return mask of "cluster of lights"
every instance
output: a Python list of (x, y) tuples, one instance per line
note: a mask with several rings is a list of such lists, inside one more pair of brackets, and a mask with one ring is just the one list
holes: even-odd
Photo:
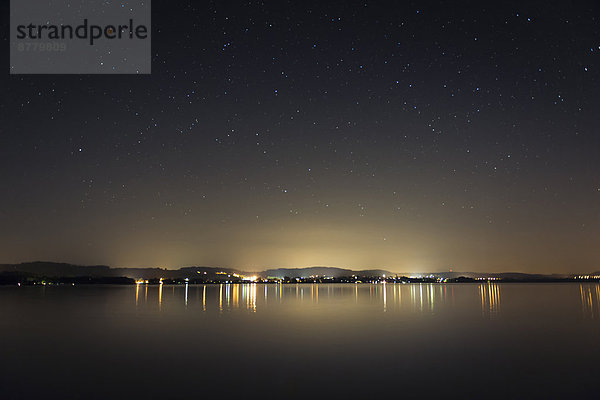
[(600, 279), (600, 275), (582, 275), (574, 277), (574, 279)]

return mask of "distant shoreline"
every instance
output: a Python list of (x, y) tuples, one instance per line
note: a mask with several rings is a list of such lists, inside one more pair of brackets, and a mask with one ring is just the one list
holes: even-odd
[(152, 286), (167, 285), (171, 286), (184, 285), (221, 285), (258, 284), (275, 285), (280, 284), (285, 285), (304, 284), (309, 285), (350, 284), (433, 284), (442, 285), (465, 284), (512, 284), (577, 283), (600, 283), (600, 279), (596, 278), (582, 279), (541, 279), (533, 280), (525, 279), (521, 280), (511, 279), (477, 279), (460, 277), (455, 279), (417, 278), (411, 278), (407, 277), (379, 279), (375, 277), (356, 277), (328, 278), (282, 279), (259, 279), (251, 281), (245, 280), (203, 280), (167, 279), (135, 280), (131, 278), (123, 277), (98, 278), (90, 277), (69, 277), (35, 278), (29, 277), (25, 279), (0, 275), (0, 286), (50, 286), (113, 285), (130, 286), (143, 285)]
[(278, 283), (383, 283), (451, 283), (510, 282), (536, 283), (549, 282), (589, 282), (600, 281), (600, 272), (585, 274), (531, 274), (515, 272), (495, 273), (463, 272), (399, 273), (395, 273), (385, 270), (373, 269), (356, 271), (348, 269), (331, 267), (282, 268), (251, 272), (228, 268), (198, 266), (184, 267), (177, 269), (151, 268), (112, 268), (108, 266), (85, 266), (62, 263), (44, 262), (33, 262), (17, 264), (0, 264), (0, 285), (23, 285), (54, 284), (58, 285), (81, 284), (119, 284), (132, 285), (138, 283), (159, 284), (162, 280), (163, 284)]

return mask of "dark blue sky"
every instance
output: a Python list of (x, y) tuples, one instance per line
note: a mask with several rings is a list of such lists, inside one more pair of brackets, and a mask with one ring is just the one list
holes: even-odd
[[(5, 74), (0, 77), (0, 248), (1, 262), (52, 260), (92, 264), (181, 266), (292, 267), (323, 265), (413, 272), (448, 269), (482, 271), (575, 272), (599, 269), (596, 239), (600, 233), (599, 95), (599, 8), (595, 2), (369, 2), (210, 2), (154, 0), (152, 21), (153, 71), (151, 76), (71, 75), (9, 76), (8, 50), (4, 51)], [(8, 4), (4, 4), (2, 25), (8, 31)]]

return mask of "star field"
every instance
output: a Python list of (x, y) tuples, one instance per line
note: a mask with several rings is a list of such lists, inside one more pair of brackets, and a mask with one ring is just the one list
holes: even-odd
[(453, 269), (475, 271), (575, 272), (598, 269), (599, 256), (595, 239), (600, 233), (599, 96), (600, 14), (595, 2), (505, 2), (501, 4), (420, 2), (233, 2), (153, 1), (153, 75), (1, 76), (0, 124), (0, 252), (5, 263), (38, 259), (113, 265), (218, 265), (251, 268), (323, 265), (411, 272)]

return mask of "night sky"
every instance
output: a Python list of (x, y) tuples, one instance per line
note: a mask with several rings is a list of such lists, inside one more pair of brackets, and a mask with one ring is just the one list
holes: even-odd
[(252, 270), (276, 267), (334, 266), (358, 269), (381, 268), (397, 272), (466, 271), (581, 272), (600, 269), (600, 131), (600, 6), (596, 1), (467, 2), (304, 1), (216, 2), (153, 0), (152, 75), (9, 75), (8, 1), (1, 5), (5, 72), (0, 78), (0, 263), (40, 260), (120, 266), (226, 266)]

